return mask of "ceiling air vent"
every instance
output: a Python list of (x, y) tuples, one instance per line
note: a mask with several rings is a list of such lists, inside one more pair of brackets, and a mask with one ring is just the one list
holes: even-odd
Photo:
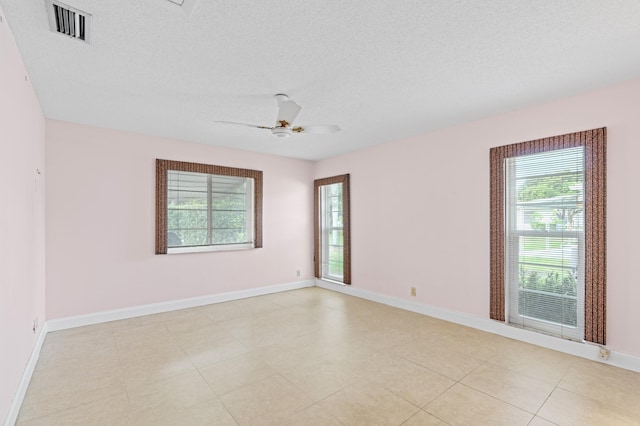
[(74, 8), (57, 1), (51, 0), (47, 0), (46, 3), (50, 27), (52, 31), (89, 43), (89, 34), (91, 15), (87, 13)]

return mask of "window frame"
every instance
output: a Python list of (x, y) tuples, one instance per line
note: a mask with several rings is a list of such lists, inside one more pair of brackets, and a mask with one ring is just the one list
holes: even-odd
[[(351, 255), (350, 196), (350, 174), (344, 174), (327, 178), (315, 179), (314, 184), (314, 269), (316, 278), (340, 282), (347, 285), (351, 284)], [(342, 203), (343, 225), (342, 229), (343, 233), (343, 277), (341, 281), (337, 280), (332, 277), (326, 277), (323, 275), (322, 268), (323, 235), (324, 231), (322, 224), (323, 220), (323, 212), (321, 208), (321, 191), (322, 187), (338, 183), (342, 184)]]
[(490, 319), (505, 322), (505, 181), (504, 162), (505, 158), (580, 146), (584, 146), (585, 152), (585, 192), (584, 196), (585, 212), (584, 218), (585, 248), (584, 256), (585, 296), (584, 340), (602, 345), (606, 344), (606, 138), (607, 132), (605, 127), (590, 130), (491, 148), (490, 153)]
[[(179, 253), (187, 253), (211, 251), (258, 248), (263, 247), (262, 234), (262, 210), (263, 188), (263, 171), (190, 162), (156, 159), (156, 215), (155, 248), (156, 254)], [(169, 250), (167, 238), (168, 230), (168, 199), (167, 195), (168, 185), (168, 173), (170, 171), (201, 173), (214, 175), (249, 178), (253, 180), (253, 243), (250, 248), (247, 244), (219, 245), (208, 245), (178, 248), (173, 248)]]

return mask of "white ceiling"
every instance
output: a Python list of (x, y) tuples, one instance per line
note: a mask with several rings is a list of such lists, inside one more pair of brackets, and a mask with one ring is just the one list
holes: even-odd
[[(201, 0), (189, 17), (179, 6), (167, 0), (68, 0), (64, 3), (93, 14), (90, 45), (49, 31), (44, 0), (0, 0), (45, 114), (49, 118), (312, 160), (320, 159), (433, 130), (633, 78), (640, 77), (640, 0), (405, 0), (401, 1), (381, 0)], [(331, 135), (296, 135), (287, 139), (275, 139), (269, 131), (218, 124), (214, 120), (236, 121), (273, 126), (277, 111), (275, 93), (286, 93), (303, 107), (296, 124), (339, 124), (343, 132)]]

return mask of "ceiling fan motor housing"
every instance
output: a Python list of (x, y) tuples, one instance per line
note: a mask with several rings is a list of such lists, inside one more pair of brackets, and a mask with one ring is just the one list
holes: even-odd
[(292, 131), (290, 128), (284, 127), (275, 127), (271, 129), (272, 133), (275, 137), (282, 138), (289, 137), (292, 135)]

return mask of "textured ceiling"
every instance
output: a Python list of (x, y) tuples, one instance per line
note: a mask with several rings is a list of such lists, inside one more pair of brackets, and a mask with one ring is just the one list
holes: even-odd
[[(640, 76), (640, 0), (576, 0), (572, 1), (500, 0), (435, 1), (419, 0), (306, 0), (201, 0), (190, 15), (169, 0), (69, 0), (64, 3), (92, 14), (91, 45), (49, 31), (44, 0), (0, 0), (25, 62), (45, 114), (49, 118), (312, 160), (320, 159), (587, 90)], [(277, 111), (275, 93), (286, 93), (303, 107), (296, 124), (339, 124), (343, 132), (331, 135), (298, 135), (285, 139), (275, 139), (269, 131), (215, 124), (216, 119), (274, 126)]]

